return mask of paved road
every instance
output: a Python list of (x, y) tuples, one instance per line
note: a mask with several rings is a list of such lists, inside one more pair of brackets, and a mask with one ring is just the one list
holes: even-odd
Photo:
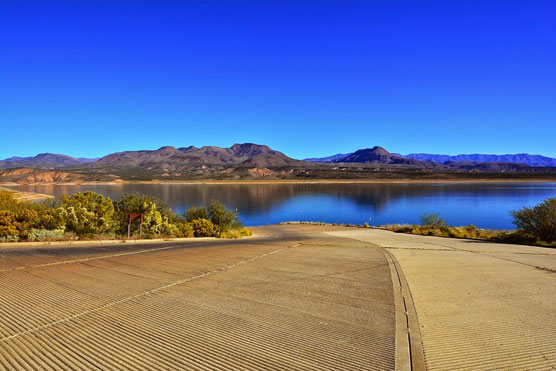
[(255, 228), (256, 237), (238, 240), (198, 240), (144, 244), (134, 244), (0, 247), (0, 369), (181, 369), (216, 370), (222, 369), (363, 370), (556, 370), (556, 323), (554, 319), (556, 296), (556, 250), (407, 235), (378, 230), (320, 226), (294, 225)]

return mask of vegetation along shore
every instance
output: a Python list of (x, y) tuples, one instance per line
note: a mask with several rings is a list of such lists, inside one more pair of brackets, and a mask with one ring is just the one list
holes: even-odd
[(473, 225), (463, 226), (448, 226), (445, 220), (435, 213), (425, 214), (421, 217), (421, 225), (405, 225), (399, 224), (385, 225), (384, 228), (396, 232), (432, 236), (487, 240), (505, 243), (535, 245), (549, 247), (556, 247), (556, 198), (551, 198), (531, 208), (525, 207), (519, 210), (512, 211), (512, 215), (517, 229), (509, 231), (503, 230), (480, 229)]
[(163, 237), (210, 237), (233, 238), (250, 235), (251, 231), (243, 227), (235, 212), (228, 210), (220, 203), (213, 201), (208, 208), (192, 207), (182, 215), (176, 214), (161, 201), (151, 197), (137, 194), (128, 194), (114, 201), (95, 192), (76, 193), (70, 196), (65, 196), (59, 201), (51, 200), (33, 203), (18, 199), (15, 193), (7, 190), (0, 190), (0, 242), (32, 241), (79, 240), (94, 240), (133, 237), (158, 238)]

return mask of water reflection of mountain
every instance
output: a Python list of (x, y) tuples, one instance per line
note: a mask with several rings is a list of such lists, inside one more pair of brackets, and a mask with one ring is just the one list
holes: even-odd
[(483, 198), (526, 197), (540, 192), (549, 193), (554, 190), (554, 184), (546, 184), (549, 189), (538, 184), (532, 185), (524, 184), (496, 183), (406, 184), (371, 184), (365, 183), (343, 184), (328, 184), (137, 184), (77, 186), (73, 185), (44, 185), (17, 187), (22, 190), (51, 194), (57, 197), (66, 194), (89, 190), (101, 193), (114, 199), (128, 193), (136, 192), (153, 196), (163, 200), (174, 210), (181, 211), (192, 205), (208, 205), (211, 200), (219, 200), (244, 215), (252, 215), (263, 212), (267, 212), (291, 199), (312, 196), (322, 196), (337, 199), (347, 199), (360, 206), (370, 208), (375, 211), (380, 211), (393, 201), (403, 199), (415, 199), (428, 197), (451, 198)]

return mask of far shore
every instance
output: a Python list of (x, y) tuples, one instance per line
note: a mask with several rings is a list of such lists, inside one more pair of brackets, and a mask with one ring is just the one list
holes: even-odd
[(254, 184), (407, 184), (431, 184), (454, 183), (556, 183), (556, 179), (543, 178), (539, 179), (457, 179), (453, 178), (451, 179), (309, 179), (305, 180), (283, 179), (270, 179), (266, 180), (262, 179), (250, 180), (165, 180), (139, 181), (100, 181), (78, 182), (42, 183), (35, 183), (21, 184), (13, 182), (0, 183), (0, 186), (9, 187), (54, 185), (59, 186), (115, 185), (136, 184), (169, 184), (184, 185), (207, 184), (239, 184), (243, 185)]

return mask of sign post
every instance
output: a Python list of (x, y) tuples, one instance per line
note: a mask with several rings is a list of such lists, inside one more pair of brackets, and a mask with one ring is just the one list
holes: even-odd
[(131, 233), (131, 224), (132, 220), (138, 217), (140, 217), (140, 236), (142, 236), (142, 226), (144, 218), (144, 214), (140, 213), (132, 213), (129, 215), (128, 230), (128, 239), (130, 239)]

